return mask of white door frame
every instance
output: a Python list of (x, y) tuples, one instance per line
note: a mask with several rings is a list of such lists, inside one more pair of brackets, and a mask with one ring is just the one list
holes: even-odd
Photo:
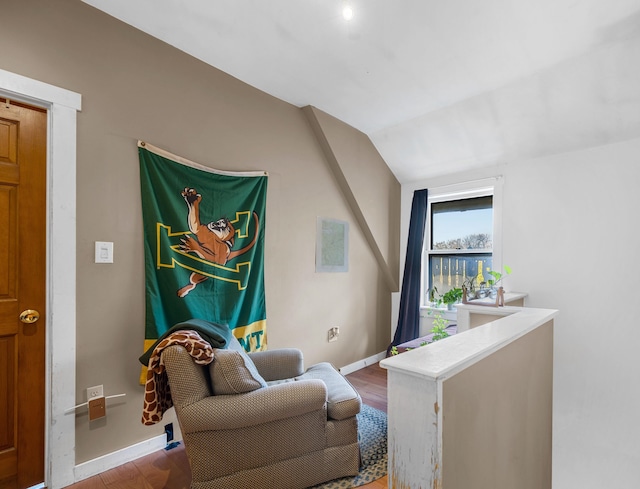
[(81, 107), (81, 95), (58, 87), (0, 69), (0, 95), (48, 109), (47, 157), (47, 268), (46, 291), (47, 297), (46, 372), (45, 479), (44, 484), (51, 489), (58, 489), (74, 483), (75, 449), (75, 414), (64, 412), (76, 404), (75, 380), (76, 376), (76, 116)]

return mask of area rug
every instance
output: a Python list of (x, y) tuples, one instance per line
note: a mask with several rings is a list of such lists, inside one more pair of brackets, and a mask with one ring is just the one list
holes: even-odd
[(357, 416), (358, 420), (358, 438), (361, 455), (361, 465), (359, 475), (337, 479), (314, 487), (313, 489), (345, 489), (358, 487), (379, 479), (387, 474), (387, 414), (363, 403), (361, 411)]

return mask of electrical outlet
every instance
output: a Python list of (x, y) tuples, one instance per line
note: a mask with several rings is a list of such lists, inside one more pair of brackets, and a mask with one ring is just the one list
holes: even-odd
[(333, 327), (328, 330), (328, 341), (331, 342), (337, 341), (339, 334), (339, 328), (337, 327)]
[(103, 385), (98, 385), (100, 386), (96, 386), (87, 388), (87, 401), (104, 396)]

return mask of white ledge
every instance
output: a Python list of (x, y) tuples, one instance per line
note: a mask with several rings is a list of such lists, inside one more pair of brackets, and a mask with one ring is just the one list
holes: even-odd
[(380, 361), (380, 366), (391, 371), (403, 372), (410, 375), (427, 378), (433, 380), (442, 380), (473, 364), (551, 320), (558, 315), (558, 310), (514, 307), (503, 307), (499, 308), (486, 308), (488, 313), (494, 314), (498, 311), (510, 315), (422, 347), (417, 348)]

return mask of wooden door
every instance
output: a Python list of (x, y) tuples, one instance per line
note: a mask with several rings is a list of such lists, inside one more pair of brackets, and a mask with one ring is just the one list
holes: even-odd
[[(46, 149), (47, 111), (16, 104), (0, 98), (0, 489), (23, 489), (44, 481), (45, 377), (45, 340), (46, 222)], [(36, 312), (21, 320), (21, 313), (28, 310), (38, 311), (39, 319), (34, 322)]]

